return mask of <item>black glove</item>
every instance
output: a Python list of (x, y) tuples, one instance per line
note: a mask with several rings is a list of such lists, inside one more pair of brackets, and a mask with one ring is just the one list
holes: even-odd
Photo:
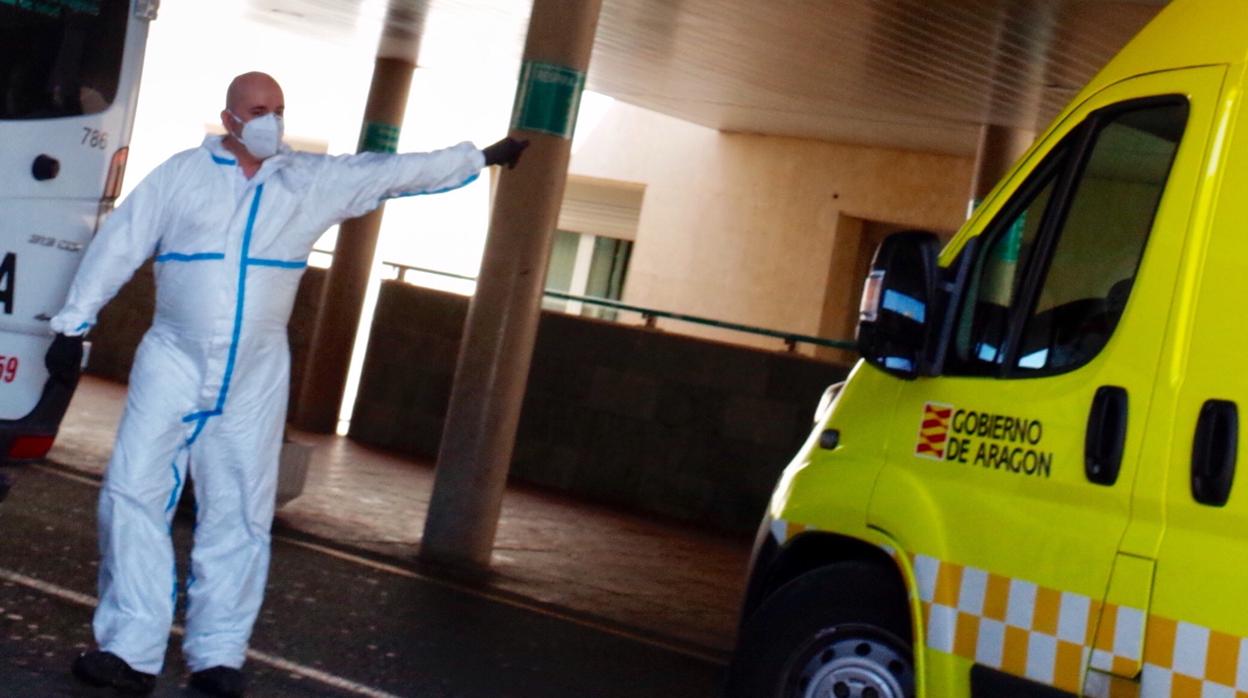
[(505, 165), (510, 169), (514, 168), (522, 153), (529, 145), (529, 140), (519, 140), (507, 137), (483, 149), (486, 165)]
[(83, 348), (84, 336), (69, 336), (57, 333), (45, 357), (45, 364), (51, 377), (64, 383), (71, 385), (75, 383), (79, 375), (83, 354)]

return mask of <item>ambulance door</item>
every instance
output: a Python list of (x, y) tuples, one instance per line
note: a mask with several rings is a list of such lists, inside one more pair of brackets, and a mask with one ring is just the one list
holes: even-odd
[[(1157, 556), (1154, 591), (1148, 619), (1142, 685), (1143, 696), (1241, 696), (1248, 693), (1248, 471), (1248, 370), (1244, 369), (1248, 348), (1248, 197), (1248, 143), (1241, 128), (1229, 127), (1225, 151), (1210, 161), (1221, 166), (1207, 182), (1205, 227), (1194, 227), (1181, 288), (1174, 306), (1187, 310), (1173, 322), (1174, 351), (1161, 363), (1162, 376), (1144, 451), (1161, 472), (1137, 485), (1137, 516), (1146, 527), (1159, 505), (1164, 507), (1164, 534)], [(1224, 123), (1236, 123), (1229, 104)]]
[[(1132, 493), (1190, 210), (1201, 172), (1223, 69), (1201, 68), (1140, 77), (1106, 88), (1068, 115), (988, 204), (983, 230), (954, 263), (969, 265), (964, 295), (955, 309), (940, 377), (911, 380), (902, 388), (891, 428), (885, 466), (872, 497), (868, 520), (895, 539), (913, 561), (921, 608), (927, 695), (1023, 695), (1041, 685), (1079, 692), (1106, 596), (1147, 599), (1152, 561), (1117, 555), (1131, 512)], [(1124, 644), (1113, 657), (1122, 673), (1138, 672), (1141, 649)]]

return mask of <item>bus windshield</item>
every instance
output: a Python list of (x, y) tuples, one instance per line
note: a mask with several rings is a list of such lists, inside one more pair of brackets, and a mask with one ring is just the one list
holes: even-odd
[(0, 0), (0, 120), (40, 119), (86, 115), (105, 111), (115, 99), (119, 83), (130, 0)]

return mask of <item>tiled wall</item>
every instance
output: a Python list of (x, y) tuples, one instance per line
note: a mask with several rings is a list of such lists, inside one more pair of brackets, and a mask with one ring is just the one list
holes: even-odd
[[(812, 413), (824, 388), (845, 376), (847, 368), (781, 352), (762, 351), (656, 331), (553, 313), (543, 313), (511, 468), (511, 477), (600, 501), (731, 531), (747, 531), (756, 526), (774, 482), (809, 431)], [(467, 298), (388, 281), (383, 285), (350, 433), (356, 441), (429, 459), (436, 457), (467, 306)]]

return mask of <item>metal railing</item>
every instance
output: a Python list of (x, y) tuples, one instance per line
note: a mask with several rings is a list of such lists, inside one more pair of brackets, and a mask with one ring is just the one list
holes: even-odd
[[(548, 289), (543, 292), (546, 297), (565, 301), (569, 301), (621, 311), (636, 313), (640, 315), (646, 327), (655, 328), (658, 319), (662, 318), (756, 335), (778, 338), (784, 341), (789, 351), (796, 351), (798, 344), (806, 344), (856, 352), (856, 344), (852, 341), (828, 339), (799, 333), (779, 331), (736, 323), (627, 304), (615, 300), (591, 296), (582, 296)], [(468, 276), (393, 262), (383, 262), (384, 266), (395, 270), (395, 279), (406, 283), (409, 271), (476, 283), (476, 277)]]

